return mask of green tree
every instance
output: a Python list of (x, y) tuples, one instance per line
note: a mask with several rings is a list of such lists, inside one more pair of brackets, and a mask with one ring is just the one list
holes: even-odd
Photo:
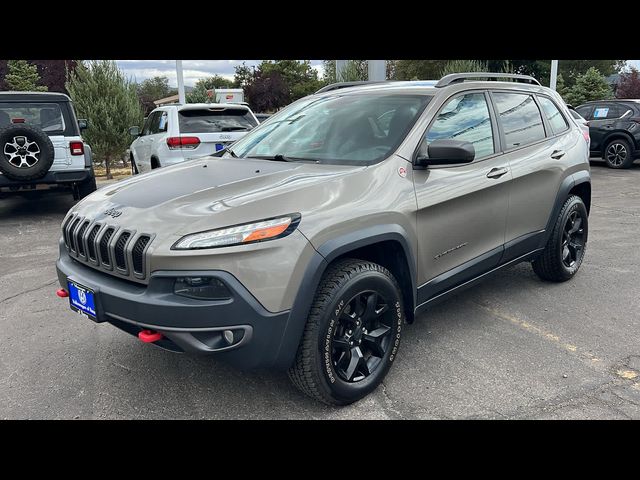
[(290, 100), (293, 101), (313, 93), (322, 87), (323, 83), (318, 77), (318, 73), (311, 65), (309, 60), (297, 61), (299, 60), (265, 60), (259, 65), (258, 70), (267, 75), (276, 72), (281, 76), (283, 81), (288, 88), (289, 92)]
[(587, 101), (594, 100), (600, 100), (613, 98), (613, 92), (605, 77), (596, 68), (591, 67), (583, 74), (578, 75), (574, 85), (565, 89), (564, 100), (568, 103), (577, 106)]
[(454, 73), (475, 72), (487, 72), (489, 71), (487, 62), (485, 62), (478, 60), (450, 60), (443, 66), (439, 76), (441, 77), (450, 74)]
[(165, 76), (156, 76), (145, 80), (137, 86), (137, 92), (140, 102), (143, 106), (145, 115), (151, 112), (155, 107), (154, 101), (177, 94), (177, 90), (169, 87), (169, 79)]
[(568, 87), (565, 85), (563, 74), (559, 73), (556, 80), (556, 90), (558, 94), (559, 94), (565, 99), (568, 91)]
[(48, 86), (37, 85), (40, 83), (40, 77), (36, 66), (31, 64), (25, 60), (9, 60), (7, 63), (7, 73), (4, 80), (6, 85), (10, 90), (17, 91), (48, 91)]
[[(368, 60), (348, 60), (343, 70), (342, 79), (344, 81), (359, 81), (368, 80)], [(323, 60), (323, 69), (324, 71), (322, 79), (325, 84), (336, 83), (336, 60)], [(394, 79), (397, 60), (386, 60), (386, 79)]]
[(237, 88), (243, 88), (249, 85), (254, 81), (255, 71), (255, 67), (246, 66), (246, 62), (242, 62), (244, 63), (235, 67), (234, 82), (234, 86)]
[(222, 88), (234, 88), (235, 86), (234, 81), (225, 78), (217, 74), (212, 76), (198, 80), (195, 84), (193, 90), (186, 95), (186, 99), (187, 103), (210, 103), (215, 102), (215, 96), (210, 97), (207, 93), (207, 90)]
[(128, 128), (133, 125), (142, 125), (143, 113), (137, 94), (136, 84), (125, 77), (114, 61), (100, 60), (78, 64), (75, 70), (69, 75), (66, 85), (79, 116), (88, 119), (89, 127), (83, 135), (94, 151), (96, 158), (104, 161), (108, 178), (112, 178), (111, 171), (111, 161), (122, 158), (131, 142)]

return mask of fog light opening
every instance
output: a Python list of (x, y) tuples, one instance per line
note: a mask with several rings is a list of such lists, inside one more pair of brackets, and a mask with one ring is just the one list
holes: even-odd
[(228, 345), (232, 345), (234, 342), (234, 336), (233, 331), (229, 330), (224, 330), (223, 333), (224, 340), (226, 341)]
[(206, 300), (229, 300), (231, 297), (231, 293), (223, 282), (217, 278), (213, 277), (180, 277), (175, 280), (174, 287), (174, 294), (193, 299)]

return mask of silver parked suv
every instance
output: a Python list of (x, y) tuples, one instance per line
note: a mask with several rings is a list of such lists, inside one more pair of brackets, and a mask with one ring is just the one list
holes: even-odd
[(298, 101), (273, 116), (226, 149), (212, 156), (141, 175), (99, 190), (74, 206), (64, 219), (58, 264), (59, 296), (69, 298), (71, 308), (97, 322), (107, 322), (152, 344), (178, 352), (210, 353), (242, 367), (269, 367), (287, 369), (293, 382), (306, 394), (326, 403), (341, 405), (356, 401), (377, 388), (396, 357), (405, 322), (410, 322), (431, 305), (501, 268), (530, 260), (536, 273), (546, 281), (566, 281), (580, 268), (586, 248), (591, 190), (587, 141), (559, 95), (527, 76), (471, 73), (449, 75), (436, 82), (388, 82), (362, 85), (334, 84)]

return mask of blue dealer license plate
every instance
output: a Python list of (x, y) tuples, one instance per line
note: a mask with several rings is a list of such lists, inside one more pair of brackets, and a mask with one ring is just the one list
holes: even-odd
[(92, 320), (96, 320), (96, 314), (95, 295), (94, 291), (88, 288), (70, 281), (69, 280), (68, 286), (70, 305), (71, 309), (87, 316)]

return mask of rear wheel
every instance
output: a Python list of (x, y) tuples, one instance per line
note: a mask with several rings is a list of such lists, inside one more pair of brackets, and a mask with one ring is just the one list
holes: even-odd
[(604, 151), (604, 158), (608, 167), (618, 169), (629, 168), (633, 163), (632, 149), (630, 143), (624, 139), (615, 139), (608, 143)]
[(534, 272), (543, 280), (560, 282), (568, 280), (573, 277), (580, 267), (585, 253), (588, 234), (588, 217), (586, 208), (580, 196), (571, 195), (566, 201), (560, 212), (549, 240), (542, 254), (532, 264)]
[(292, 382), (304, 393), (324, 403), (334, 405), (345, 405), (359, 400), (375, 389), (384, 379), (398, 351), (401, 329), (404, 318), (404, 309), (399, 285), (389, 271), (381, 266), (371, 262), (352, 259), (347, 259), (339, 262), (329, 268), (322, 279), (315, 297), (294, 364), (288, 372)]

